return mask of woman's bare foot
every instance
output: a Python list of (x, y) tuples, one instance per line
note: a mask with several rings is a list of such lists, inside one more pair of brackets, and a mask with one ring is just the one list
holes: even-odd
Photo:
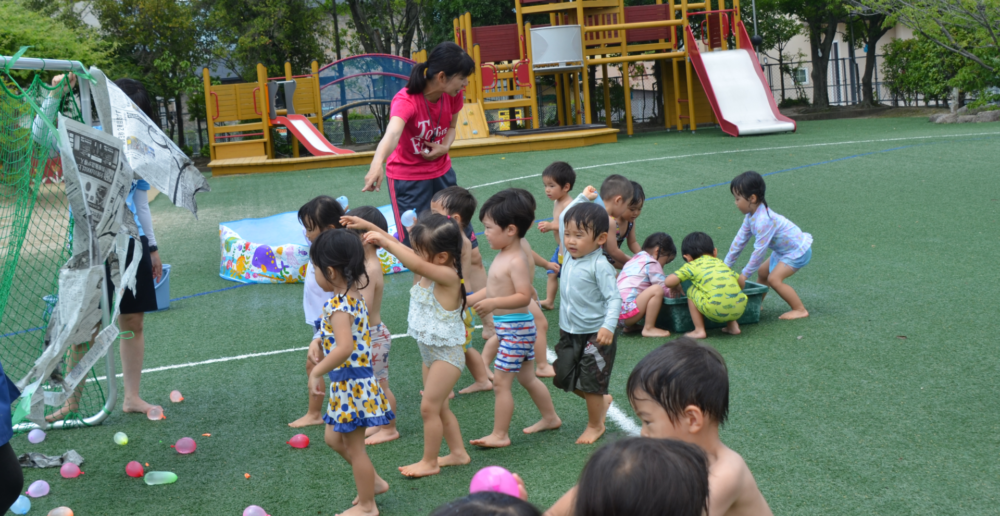
[(731, 321), (726, 327), (721, 330), (722, 332), (733, 335), (738, 335), (741, 333), (741, 329), (736, 321)]
[(597, 428), (593, 428), (588, 424), (582, 435), (576, 440), (576, 444), (593, 444), (597, 440), (605, 433), (606, 429), (605, 425), (603, 423)]
[(488, 448), (498, 448), (510, 446), (511, 442), (508, 436), (497, 436), (491, 433), (491, 434), (479, 439), (470, 440), (470, 444), (481, 447)]
[(471, 458), (464, 449), (459, 452), (452, 452), (448, 455), (437, 458), (439, 467), (443, 467), (465, 465), (471, 463)]
[(778, 319), (787, 320), (798, 319), (803, 318), (807, 318), (809, 315), (808, 311), (804, 309), (799, 310), (792, 310), (781, 315)]
[(689, 332), (685, 333), (685, 336), (695, 339), (703, 339), (707, 338), (707, 332), (704, 330), (696, 330)]
[(561, 419), (557, 415), (554, 419), (548, 420), (544, 418), (529, 427), (523, 429), (524, 434), (531, 434), (548, 430), (554, 430), (560, 428), (562, 423)]
[[(375, 477), (375, 482), (374, 495), (377, 496), (386, 493), (389, 489), (389, 484), (383, 479), (377, 475)], [(357, 505), (359, 502), (359, 497), (356, 496), (354, 500), (352, 501), (352, 505)]]
[(150, 404), (141, 399), (131, 400), (126, 399), (123, 403), (123, 412), (130, 413), (141, 413), (145, 414), (154, 406)]
[(376, 427), (380, 429), (365, 440), (365, 445), (374, 445), (389, 442), (397, 439), (401, 436), (396, 428), (389, 429), (385, 427)]
[(555, 372), (554, 367), (546, 362), (539, 362), (536, 368), (536, 377), (543, 378), (550, 378), (555, 377)]
[(360, 505), (356, 505), (349, 509), (345, 511), (337, 514), (340, 516), (378, 516), (379, 512), (375, 504), (371, 504), (371, 509), (365, 509)]
[(62, 420), (71, 414), (78, 413), (79, 408), (78, 401), (74, 401), (71, 397), (61, 409), (45, 417), (45, 420), (50, 423)]
[(289, 427), (296, 428), (300, 428), (308, 426), (324, 424), (325, 423), (321, 415), (316, 415), (308, 413), (307, 414), (296, 420), (288, 424)]
[(540, 307), (544, 310), (552, 310), (554, 307), (554, 300), (551, 301), (547, 300), (543, 300), (539, 302)]
[(640, 334), (644, 337), (654, 338), (658, 338), (666, 337), (670, 336), (670, 332), (666, 330), (661, 329), (654, 327), (650, 328), (643, 328)]
[(420, 462), (398, 468), (401, 473), (405, 476), (413, 478), (417, 478), (439, 474), (440, 470), (439, 464), (435, 463), (428, 463), (422, 460)]
[(484, 382), (475, 382), (469, 386), (459, 391), (459, 394), (467, 394), (476, 392), (487, 391), (493, 391), (493, 383), (488, 380)]

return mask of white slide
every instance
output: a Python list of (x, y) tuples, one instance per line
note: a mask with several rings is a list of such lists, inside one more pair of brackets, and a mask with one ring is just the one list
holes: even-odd
[(693, 40), (693, 34), (689, 36), (689, 44), (691, 60), (723, 131), (734, 136), (755, 135), (796, 131), (796, 123), (780, 113), (757, 61), (742, 23), (737, 23), (739, 35), (746, 39), (739, 49), (709, 52), (698, 52)]

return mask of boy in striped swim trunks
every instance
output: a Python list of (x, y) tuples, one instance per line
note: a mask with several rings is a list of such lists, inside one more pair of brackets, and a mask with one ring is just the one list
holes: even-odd
[(510, 446), (509, 431), (514, 405), (511, 389), (514, 376), (529, 393), (542, 416), (540, 421), (522, 431), (527, 434), (558, 428), (561, 424), (547, 388), (535, 375), (534, 350), (536, 327), (528, 306), (532, 301), (531, 279), (533, 268), (521, 245), (521, 241), (534, 219), (534, 212), (528, 199), (512, 188), (496, 194), (484, 203), (480, 211), (480, 218), (485, 227), (485, 235), (492, 249), (500, 251), (489, 268), (486, 288), (468, 297), (468, 301), (480, 316), (492, 313), (499, 345), (499, 349), (494, 365), (495, 420), (493, 432), (487, 436), (469, 441), (474, 445), (492, 448)]

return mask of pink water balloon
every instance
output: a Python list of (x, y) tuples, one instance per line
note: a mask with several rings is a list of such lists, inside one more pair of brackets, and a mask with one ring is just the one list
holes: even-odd
[(51, 510), (47, 516), (74, 516), (73, 510), (65, 506), (61, 506)]
[(189, 454), (195, 451), (197, 447), (196, 442), (192, 438), (188, 437), (183, 437), (176, 442), (175, 445), (172, 445), (178, 453), (183, 454)]
[(309, 446), (310, 442), (309, 437), (304, 434), (296, 434), (286, 443), (293, 447), (301, 449)]
[(46, 434), (43, 430), (36, 428), (29, 432), (28, 437), (28, 441), (33, 444), (38, 444), (45, 440)]
[(66, 462), (61, 466), (60, 471), (61, 476), (66, 479), (70, 479), (75, 478), (83, 474), (79, 467), (75, 463), (71, 462)]
[(147, 418), (154, 421), (158, 420), (163, 419), (163, 408), (157, 405), (150, 408), (147, 412)]
[(260, 507), (256, 505), (249, 505), (243, 512), (243, 516), (267, 516), (266, 512)]
[(126, 469), (126, 474), (131, 477), (136, 478), (140, 478), (144, 476), (144, 469), (142, 464), (136, 461), (132, 461), (127, 464)]
[(184, 400), (184, 398), (181, 393), (177, 390), (172, 390), (169, 396), (170, 400), (170, 401), (176, 403), (180, 402)]
[(520, 492), (518, 484), (512, 473), (502, 467), (496, 466), (491, 466), (479, 470), (474, 476), (470, 485), (470, 493), (486, 491), (490, 491), (502, 493), (519, 498)]
[(45, 496), (50, 493), (50, 486), (46, 481), (42, 480), (37, 480), (30, 485), (27, 491), (27, 495), (33, 498), (37, 498)]

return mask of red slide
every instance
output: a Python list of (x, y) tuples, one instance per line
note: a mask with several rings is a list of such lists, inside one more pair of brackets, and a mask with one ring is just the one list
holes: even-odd
[(346, 149), (341, 149), (332, 145), (305, 116), (294, 114), (285, 116), (279, 116), (271, 121), (272, 124), (284, 126), (307, 148), (312, 155), (317, 156), (348, 154), (354, 153), (354, 151)]

